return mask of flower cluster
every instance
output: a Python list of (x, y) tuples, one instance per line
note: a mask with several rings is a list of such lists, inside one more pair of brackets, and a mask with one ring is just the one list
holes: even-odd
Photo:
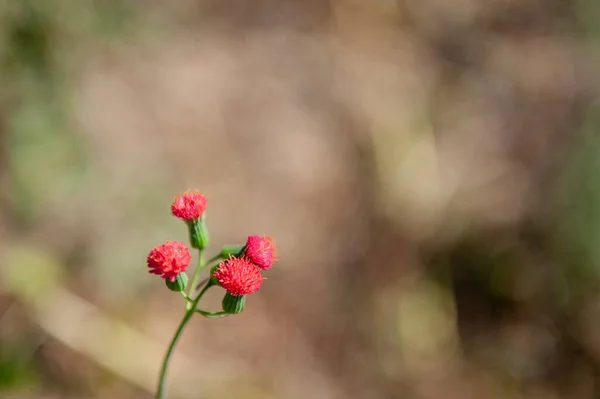
[[(187, 191), (176, 196), (171, 206), (171, 214), (184, 221), (188, 230), (190, 246), (198, 251), (198, 264), (189, 285), (188, 293), (184, 292), (188, 286), (188, 278), (186, 271), (192, 259), (189, 249), (184, 242), (168, 241), (153, 248), (147, 256), (148, 271), (163, 278), (168, 289), (180, 293), (185, 299), (185, 314), (173, 338), (162, 363), (157, 392), (157, 399), (164, 399), (166, 388), (166, 373), (173, 349), (187, 324), (194, 314), (198, 313), (207, 318), (221, 317), (241, 313), (245, 308), (246, 296), (259, 290), (264, 279), (262, 272), (271, 268), (277, 259), (275, 243), (270, 237), (254, 235), (248, 237), (244, 245), (224, 246), (216, 256), (205, 261), (203, 254), (210, 241), (205, 215), (207, 204), (207, 198), (198, 191)], [(201, 299), (208, 289), (215, 286), (220, 286), (226, 291), (221, 303), (222, 311), (214, 312), (203, 310), (198, 307)], [(203, 282), (198, 282), (203, 268), (210, 270), (210, 276)]]
[[(264, 278), (260, 272), (270, 269), (277, 258), (274, 240), (266, 236), (252, 235), (247, 238), (245, 245), (234, 254), (225, 255), (225, 247), (220, 257), (224, 259), (213, 270), (212, 278), (232, 296), (244, 296), (256, 292), (260, 287)], [(174, 216), (186, 222), (190, 228), (190, 239), (192, 247), (202, 251), (208, 242), (208, 233), (204, 224), (203, 217), (207, 207), (206, 197), (197, 191), (187, 191), (176, 196), (171, 206), (171, 211)], [(184, 274), (191, 260), (191, 255), (184, 242), (167, 242), (151, 250), (147, 258), (147, 263), (150, 273), (158, 275), (167, 281), (174, 282), (180, 274)], [(169, 288), (181, 291), (185, 288), (180, 285), (173, 285), (167, 284)], [(187, 275), (184, 280), (187, 284)]]

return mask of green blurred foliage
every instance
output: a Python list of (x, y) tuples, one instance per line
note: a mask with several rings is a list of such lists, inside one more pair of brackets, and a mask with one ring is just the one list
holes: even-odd
[[(7, 156), (6, 160), (11, 219), (22, 229), (33, 227), (49, 203), (61, 201), (86, 189), (90, 171), (88, 159), (81, 136), (69, 125), (67, 111), (70, 105), (70, 90), (65, 79), (67, 65), (77, 56), (64, 47), (64, 38), (71, 36), (74, 47), (85, 46), (86, 42), (109, 39), (124, 32), (130, 13), (123, 1), (88, 1), (67, 3), (53, 0), (30, 1), (9, 1), (0, 3), (0, 140)], [(26, 335), (18, 339), (3, 342), (0, 351), (0, 390), (36, 385), (31, 365), (31, 354), (37, 347), (37, 342)], [(48, 280), (47, 272), (57, 269), (43, 266), (29, 267), (30, 263), (24, 258), (35, 260), (39, 250), (29, 247), (23, 251), (14, 249), (7, 257), (5, 267), (15, 272), (4, 283), (18, 290), (27, 287), (34, 290), (51, 283), (56, 284), (55, 278)], [(24, 256), (15, 257), (17, 253)]]
[(600, 281), (600, 247), (597, 242), (600, 235), (600, 180), (598, 180), (598, 170), (600, 170), (600, 108), (597, 104), (590, 108), (582, 131), (583, 136), (574, 150), (564, 176), (565, 185), (563, 210), (558, 219), (560, 228), (556, 237), (557, 241), (555, 245), (560, 254), (562, 264), (561, 268), (570, 288), (569, 297), (576, 295), (584, 295), (597, 288)]

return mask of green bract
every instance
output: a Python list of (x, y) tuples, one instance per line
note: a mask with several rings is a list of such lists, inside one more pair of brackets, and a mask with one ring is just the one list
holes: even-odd
[(177, 292), (179, 292), (184, 291), (188, 283), (188, 277), (186, 273), (184, 272), (178, 274), (174, 281), (171, 281), (169, 278), (165, 279), (166, 286), (172, 291)]
[(245, 300), (246, 296), (242, 295), (243, 296), (239, 296), (231, 295), (228, 291), (223, 298), (222, 303), (223, 311), (230, 314), (237, 314), (242, 312), (244, 308), (245, 304)]

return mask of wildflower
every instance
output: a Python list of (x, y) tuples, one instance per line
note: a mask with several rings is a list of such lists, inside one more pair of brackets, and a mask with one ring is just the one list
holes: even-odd
[(178, 218), (187, 221), (194, 221), (201, 218), (207, 207), (207, 198), (199, 192), (200, 191), (187, 191), (176, 196), (171, 206), (172, 214)]
[(246, 250), (245, 254), (255, 265), (264, 270), (270, 269), (276, 259), (276, 249), (275, 244), (272, 238), (263, 236), (254, 235), (248, 237), (246, 245)]
[(241, 258), (231, 257), (229, 259), (221, 263), (217, 268), (213, 276), (228, 293), (235, 296), (241, 296), (254, 293), (260, 288), (263, 278), (260, 273), (260, 269), (248, 259), (244, 257)]
[(186, 270), (191, 260), (191, 255), (186, 245), (182, 242), (174, 242), (168, 241), (163, 244), (156, 247), (151, 250), (147, 258), (147, 263), (150, 273), (158, 275), (165, 279), (169, 279), (171, 282), (175, 281), (178, 275)]

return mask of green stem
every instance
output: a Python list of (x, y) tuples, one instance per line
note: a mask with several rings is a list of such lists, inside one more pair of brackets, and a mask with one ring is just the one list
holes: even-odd
[[(159, 399), (164, 399), (166, 396), (166, 375), (169, 363), (175, 347), (187, 324), (195, 313), (195, 310), (202, 297), (210, 286), (210, 280), (195, 299), (191, 300), (190, 296), (182, 292), (181, 294), (186, 298), (186, 312), (169, 346), (162, 364), (160, 373), (156, 398)], [(199, 274), (198, 270), (201, 270), (204, 265), (202, 261), (202, 252), (200, 249), (199, 254), (198, 267), (196, 272), (194, 278)]]
[(185, 298), (187, 302), (193, 302), (193, 299), (186, 294), (182, 291), (180, 291), (180, 294)]
[(197, 290), (201, 288), (203, 286), (210, 280), (210, 276), (209, 278), (206, 278), (202, 280), (197, 284), (196, 289)]
[(209, 265), (213, 262), (223, 258), (220, 253), (211, 258), (206, 262), (206, 265)]
[(205, 294), (208, 289), (212, 287), (213, 284), (212, 283), (210, 279), (209, 279), (206, 284), (200, 292), (194, 302), (197, 306), (198, 301), (199, 303), (199, 298), (200, 298)]
[[(192, 279), (192, 283), (190, 285), (189, 292), (189, 296), (192, 296), (192, 293), (196, 290), (200, 288), (200, 286), (204, 285), (206, 281), (198, 282), (199, 276), (200, 271), (214, 262), (218, 260), (223, 258), (220, 253), (219, 253), (208, 260), (196, 269), (195, 273)], [(212, 277), (210, 276), (207, 278), (209, 279)]]
[(207, 318), (220, 318), (228, 316), (230, 314), (223, 311), (219, 312), (210, 312), (199, 309), (196, 309), (196, 312)]
[(166, 373), (173, 352), (175, 347), (187, 324), (194, 314), (197, 306), (201, 298), (208, 288), (210, 284), (207, 284), (198, 296), (191, 302), (190, 307), (186, 312), (170, 344), (162, 364), (159, 379), (157, 394), (156, 399), (163, 399), (167, 396), (165, 394), (166, 382)]
[[(195, 271), (192, 278), (191, 282), (189, 286), (188, 295), (190, 297), (192, 297), (194, 292), (195, 287), (200, 276), (200, 273), (206, 264), (204, 263), (203, 262), (202, 250), (199, 250), (198, 263)], [(191, 309), (188, 305), (190, 304), (186, 302), (186, 310), (187, 310)]]
[(170, 344), (162, 364), (161, 370), (160, 372), (158, 388), (156, 398), (159, 399), (164, 399), (166, 396), (166, 374), (167, 370), (172, 354), (177, 343), (181, 335), (187, 324), (192, 317), (194, 313), (194, 309), (196, 305), (190, 309), (186, 311), (185, 315), (180, 324)]
[[(210, 312), (199, 309), (196, 308), (197, 304), (197, 302), (196, 301), (195, 310), (196, 312), (207, 318), (220, 318), (225, 317), (229, 315), (228, 313), (222, 311), (220, 312)], [(203, 288), (201, 292), (199, 293), (199, 297), (202, 297), (207, 290), (213, 286), (212, 282), (209, 280)]]

